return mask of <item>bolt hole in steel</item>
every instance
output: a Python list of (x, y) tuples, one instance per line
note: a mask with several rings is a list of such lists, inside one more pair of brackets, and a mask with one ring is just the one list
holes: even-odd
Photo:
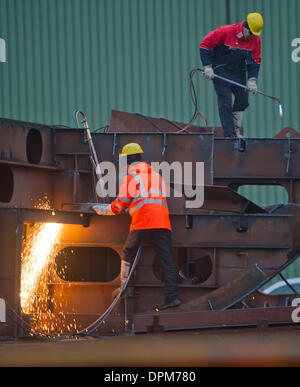
[(5, 165), (0, 165), (0, 202), (8, 203), (10, 202), (13, 195), (14, 187), (14, 180), (12, 171), (10, 167)]
[(238, 233), (246, 233), (248, 229), (247, 227), (237, 227), (236, 230)]
[(42, 154), (43, 145), (42, 142), (42, 137), (40, 131), (36, 129), (30, 129), (27, 136), (26, 145), (26, 152), (27, 158), (29, 163), (35, 164), (39, 164), (41, 160)]
[[(186, 255), (186, 249), (182, 249), (180, 253), (181, 259), (179, 260), (177, 269), (179, 273), (179, 277), (180, 283), (188, 285), (194, 285), (203, 283), (208, 280), (212, 273), (213, 269), (213, 265), (211, 257), (207, 254), (202, 255), (199, 257), (184, 259), (183, 255)], [(164, 278), (162, 269), (158, 255), (155, 255), (153, 261), (152, 266), (153, 272), (156, 278), (162, 282), (166, 282)]]
[(67, 281), (80, 282), (109, 282), (115, 279), (120, 274), (120, 256), (116, 251), (108, 247), (89, 247), (77, 246), (75, 247), (71, 246), (63, 249), (57, 254), (55, 259), (56, 267), (56, 271), (59, 277)]

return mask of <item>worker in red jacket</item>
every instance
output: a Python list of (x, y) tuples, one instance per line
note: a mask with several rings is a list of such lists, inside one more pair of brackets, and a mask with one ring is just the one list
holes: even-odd
[[(204, 75), (206, 79), (214, 81), (214, 85), (218, 100), (218, 106), (220, 119), (224, 130), (224, 137), (242, 137), (242, 120), (244, 111), (248, 106), (248, 92), (257, 93), (257, 81), (259, 73), (261, 61), (261, 41), (259, 36), (263, 26), (263, 17), (258, 13), (251, 13), (247, 15), (247, 20), (237, 24), (222, 26), (211, 32), (203, 39), (200, 45), (200, 54), (201, 60), (204, 66)], [(242, 84), (247, 85), (248, 91), (240, 87), (232, 85), (214, 77), (216, 74)], [(232, 93), (234, 96), (234, 102), (232, 106)]]
[[(162, 310), (172, 307), (180, 306), (181, 302), (178, 296), (178, 275), (176, 266), (173, 257), (171, 238), (171, 229), (168, 206), (166, 199), (166, 186), (161, 176), (153, 170), (151, 166), (142, 160), (142, 156), (143, 151), (139, 144), (135, 143), (129, 143), (122, 148), (121, 158), (127, 156), (127, 163), (128, 173), (125, 177), (116, 200), (109, 204), (103, 204), (92, 206), (98, 215), (115, 215), (123, 212), (128, 211), (132, 219), (129, 233), (123, 250), (124, 256), (121, 262), (121, 267), (120, 278), (122, 287), (128, 276), (131, 266), (139, 248), (143, 243), (148, 236), (162, 264), (163, 274), (167, 284), (165, 292), (165, 303), (157, 309)], [(127, 287), (127, 294), (133, 294), (133, 281), (131, 278)], [(120, 288), (113, 293), (118, 296)]]

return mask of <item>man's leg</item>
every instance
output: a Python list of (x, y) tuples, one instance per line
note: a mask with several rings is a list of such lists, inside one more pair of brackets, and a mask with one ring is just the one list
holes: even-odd
[(165, 303), (168, 304), (174, 302), (178, 304), (169, 306), (176, 306), (180, 304), (180, 301), (178, 295), (178, 275), (176, 265), (173, 256), (171, 236), (171, 232), (166, 229), (152, 229), (150, 235), (152, 244), (160, 260), (162, 266), (163, 272), (164, 277), (167, 283), (165, 291)]
[[(138, 249), (142, 244), (147, 234), (147, 230), (134, 230), (129, 233), (125, 242), (123, 249), (123, 255), (121, 263), (120, 280), (121, 284), (120, 288), (117, 288), (113, 293), (113, 297), (116, 297), (119, 293), (122, 287), (126, 281), (128, 277), (132, 264), (136, 256)], [(129, 290), (129, 293), (133, 293), (134, 279), (134, 273), (133, 273), (127, 285), (127, 289)]]
[[(131, 266), (136, 256), (137, 252), (139, 248), (143, 243), (148, 233), (148, 230), (132, 230), (128, 235), (123, 248), (123, 259)], [(134, 282), (133, 277), (131, 277), (131, 279), (128, 284), (128, 286), (133, 286)]]
[[(248, 100), (248, 93), (246, 90), (239, 87), (233, 87), (232, 90), (235, 98), (233, 108), (233, 115), (235, 130), (238, 137), (242, 137), (242, 122), (244, 111), (249, 105)], [(240, 81), (240, 83), (244, 83), (242, 82)]]
[(232, 110), (232, 92), (231, 85), (227, 84), (223, 81), (216, 79), (215, 78), (214, 83), (215, 90), (217, 94), (219, 114), (221, 123), (224, 131), (224, 137), (236, 137), (233, 119)]

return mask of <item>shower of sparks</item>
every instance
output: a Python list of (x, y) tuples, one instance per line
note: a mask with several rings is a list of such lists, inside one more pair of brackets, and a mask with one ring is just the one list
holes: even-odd
[(31, 231), (24, 250), (22, 258), (21, 289), (20, 297), (22, 312), (25, 313), (29, 313), (33, 311), (41, 280), (44, 276), (44, 272), (55, 257), (57, 250), (57, 246), (62, 229), (62, 225), (54, 223), (42, 223), (44, 224), (35, 225)]
[[(22, 259), (20, 293), (20, 303), (23, 316), (28, 315), (30, 319), (30, 328), (32, 332), (48, 335), (61, 336), (67, 332), (74, 333), (80, 331), (75, 320), (69, 312), (68, 318), (64, 312), (63, 298), (63, 292), (61, 291), (54, 296), (51, 292), (49, 285), (52, 275), (56, 271), (55, 258), (58, 252), (63, 229), (63, 225), (55, 223), (37, 223), (32, 226), (28, 226), (28, 232), (24, 243), (24, 247), (22, 253)], [(51, 210), (47, 196), (39, 201), (35, 208), (47, 210)]]

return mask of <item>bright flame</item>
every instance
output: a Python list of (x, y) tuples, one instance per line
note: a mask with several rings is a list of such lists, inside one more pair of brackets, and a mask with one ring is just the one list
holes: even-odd
[(279, 104), (279, 111), (280, 117), (283, 117), (283, 113), (282, 106), (283, 105)]
[(30, 313), (33, 309), (36, 299), (40, 283), (43, 276), (43, 273), (54, 259), (57, 252), (57, 246), (62, 229), (62, 224), (51, 223), (37, 224), (32, 229), (23, 252), (22, 261), (21, 284), (20, 301), (23, 314), (24, 313)]
[[(30, 325), (31, 331), (47, 336), (48, 334), (60, 336), (68, 332), (77, 333), (82, 326), (77, 326), (75, 318), (72, 319), (72, 313), (65, 314), (64, 309), (65, 303), (63, 291), (53, 294), (53, 288), (49, 287), (49, 283), (55, 278), (55, 258), (59, 250), (60, 240), (62, 235), (63, 225), (55, 223), (37, 223), (32, 226), (28, 226), (28, 233), (25, 240), (22, 255), (21, 282), (20, 287), (20, 303), (23, 315), (30, 315)], [(43, 210), (51, 210), (50, 202), (46, 196), (40, 199), (34, 207)], [(76, 312), (73, 311), (73, 317)]]

